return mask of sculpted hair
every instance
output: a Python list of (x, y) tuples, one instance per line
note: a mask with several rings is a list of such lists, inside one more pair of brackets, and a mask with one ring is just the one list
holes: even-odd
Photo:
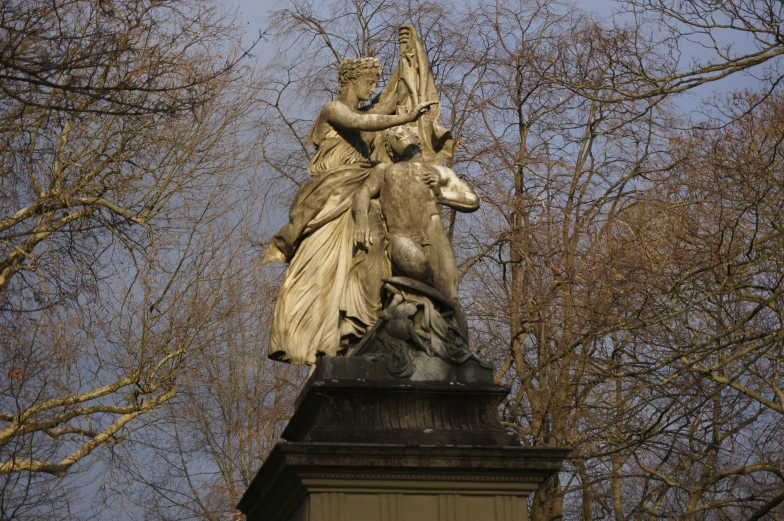
[(413, 137), (415, 143), (421, 147), (421, 140), (417, 131), (409, 125), (400, 125), (386, 130), (384, 133), (386, 154), (392, 159), (397, 158), (390, 144), (391, 139), (398, 139), (405, 135)]
[(383, 69), (380, 63), (376, 58), (368, 57), (354, 59), (346, 58), (338, 65), (338, 79), (342, 88), (348, 85), (352, 81), (364, 77), (372, 77), (377, 80), (380, 78)]

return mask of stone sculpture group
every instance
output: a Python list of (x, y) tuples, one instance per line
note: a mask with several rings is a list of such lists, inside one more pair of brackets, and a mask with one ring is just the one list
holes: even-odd
[(313, 365), (319, 356), (344, 354), (386, 358), (388, 371), (399, 377), (411, 376), (418, 356), (436, 356), (454, 365), (477, 357), (469, 350), (467, 322), (458, 297), (456, 259), (441, 217), (439, 203), (461, 212), (473, 212), (480, 206), (477, 194), (450, 169), (443, 165), (453, 152), (453, 137), (440, 123), (438, 98), (428, 58), (412, 26), (402, 26), (399, 31), (400, 57), (396, 71), (380, 94), (371, 100), (382, 71), (376, 58), (345, 59), (338, 67), (339, 97), (323, 106), (306, 139), (316, 150), (307, 167), (311, 178), (301, 186), (292, 203), (287, 224), (271, 239), (263, 262), (289, 263), (276, 303), (270, 342), (270, 358), (297, 364)]

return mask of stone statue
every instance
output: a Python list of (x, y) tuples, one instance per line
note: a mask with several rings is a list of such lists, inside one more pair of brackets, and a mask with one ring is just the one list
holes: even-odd
[(459, 302), (457, 268), (453, 250), (436, 204), (444, 204), (462, 212), (471, 212), (479, 209), (479, 199), (475, 192), (449, 168), (425, 164), (419, 137), (411, 127), (400, 126), (386, 132), (389, 154), (395, 164), (375, 167), (354, 196), (353, 209), (356, 224), (354, 238), (355, 244), (362, 248), (372, 245), (373, 238), (369, 232), (368, 213), (371, 197), (378, 197), (383, 218), (388, 230), (388, 253), (394, 269), (398, 273), (431, 285), (446, 298), (453, 308), (460, 332), (467, 340), (468, 334), (467, 322)]
[[(324, 105), (315, 121), (306, 141), (317, 149), (307, 166), (311, 177), (297, 192), (289, 212), (289, 222), (274, 237), (267, 249), (263, 262), (288, 262), (289, 266), (277, 298), (270, 341), (270, 357), (277, 360), (312, 365), (319, 354), (335, 356), (341, 349), (341, 315), (372, 315), (381, 304), (361, 294), (345, 295), (352, 269), (354, 279), (365, 280), (370, 262), (357, 266), (352, 262), (353, 236), (354, 225), (351, 210), (353, 194), (367, 176), (371, 167), (369, 150), (361, 131), (377, 131), (412, 122), (426, 113), (435, 102), (422, 102), (407, 114), (391, 115), (397, 107), (379, 103), (364, 111), (358, 109), (359, 102), (370, 100), (382, 71), (379, 63), (375, 58), (344, 59), (337, 72), (341, 87), (339, 98)], [(380, 247), (368, 254), (377, 257), (384, 254)], [(347, 300), (355, 309), (346, 310)]]
[[(368, 224), (368, 214), (371, 198), (377, 197), (387, 230), (387, 250), (395, 277), (384, 279), (384, 288), (389, 295), (376, 327), (386, 326), (377, 339), (381, 347), (375, 351), (392, 355), (392, 373), (397, 363), (399, 376), (409, 376), (414, 370), (413, 359), (408, 353), (410, 347), (453, 363), (460, 363), (474, 357), (468, 347), (468, 325), (459, 301), (456, 259), (436, 203), (444, 204), (462, 212), (471, 212), (479, 209), (479, 196), (449, 168), (425, 164), (421, 143), (416, 131), (408, 126), (399, 126), (385, 132), (387, 152), (394, 165), (376, 165), (354, 196), (353, 209), (356, 223), (354, 241), (358, 248), (372, 247), (374, 239)], [(377, 332), (372, 329), (357, 347), (357, 353), (373, 352), (365, 347)]]
[(458, 297), (456, 260), (436, 203), (466, 212), (478, 209), (479, 197), (442, 162), (452, 154), (452, 136), (438, 121), (438, 97), (427, 57), (412, 27), (404, 25), (399, 31), (401, 60), (387, 87), (367, 107), (359, 108), (359, 102), (370, 101), (381, 73), (380, 63), (374, 58), (345, 59), (337, 69), (341, 88), (338, 98), (323, 106), (306, 139), (316, 150), (307, 167), (311, 177), (298, 191), (289, 212), (289, 222), (272, 239), (262, 262), (290, 263), (277, 299), (270, 341), (270, 358), (293, 363), (312, 365), (320, 355), (390, 353), (405, 367), (394, 372), (402, 377), (412, 372), (411, 348), (457, 364), (474, 357), (468, 348), (468, 326)]

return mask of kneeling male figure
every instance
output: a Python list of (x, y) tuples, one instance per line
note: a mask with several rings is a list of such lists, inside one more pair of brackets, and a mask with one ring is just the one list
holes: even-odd
[(368, 224), (368, 210), (371, 198), (378, 196), (381, 209), (388, 231), (388, 252), (394, 270), (401, 274), (430, 284), (453, 304), (457, 326), (467, 341), (468, 335), (467, 321), (460, 305), (458, 294), (458, 277), (455, 256), (436, 203), (444, 204), (462, 212), (473, 212), (479, 208), (479, 196), (449, 168), (424, 163), (419, 139), (414, 130), (406, 126), (400, 126), (386, 131), (387, 150), (395, 163), (374, 167), (353, 198), (353, 210), (356, 224), (354, 239), (355, 245), (361, 248), (373, 243)]

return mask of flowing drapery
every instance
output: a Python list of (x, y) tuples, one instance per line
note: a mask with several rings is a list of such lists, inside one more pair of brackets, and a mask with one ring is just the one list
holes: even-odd
[[(388, 102), (393, 98), (397, 99), (396, 114), (404, 114), (409, 112), (420, 103), (428, 101), (440, 101), (436, 89), (434, 77), (427, 54), (412, 25), (401, 26), (400, 30), (408, 30), (410, 44), (405, 47), (401, 46), (398, 65), (389, 82), (378, 97), (379, 103), (383, 104)], [(434, 105), (430, 111), (411, 125), (416, 129), (421, 141), (424, 160), (429, 164), (442, 165), (453, 156), (454, 148), (454, 140), (449, 130), (440, 124), (440, 105)], [(372, 159), (381, 162), (389, 162), (381, 136), (377, 136)]]
[[(335, 356), (345, 345), (341, 340), (351, 336), (360, 337), (377, 318), (381, 308), (380, 294), (381, 280), (391, 275), (391, 267), (384, 251), (384, 224), (377, 204), (371, 207), (370, 223), (376, 237), (375, 244), (360, 252), (353, 251), (354, 221), (350, 211), (354, 194), (368, 176), (371, 165), (371, 154), (360, 133), (331, 127), (321, 112), (305, 140), (317, 149), (308, 166), (311, 178), (300, 187), (289, 210), (289, 221), (271, 240), (262, 263), (277, 262), (290, 263), (276, 301), (269, 351), (270, 358), (298, 364), (313, 364), (320, 354)], [(387, 87), (382, 90), (376, 103), (381, 106), (390, 106), (398, 114), (409, 113), (419, 102), (438, 101), (434, 78), (427, 55), (412, 26), (403, 26), (409, 30), (409, 45), (401, 48), (400, 61)], [(440, 108), (436, 106), (415, 124), (421, 140), (425, 160), (432, 164), (443, 164), (453, 153), (453, 137), (440, 123)], [(373, 142), (373, 162), (387, 162), (382, 132), (377, 132)]]
[(269, 356), (274, 359), (299, 364), (313, 364), (320, 354), (335, 356), (342, 348), (341, 337), (351, 334), (360, 336), (368, 325), (374, 322), (380, 309), (379, 291), (382, 278), (389, 275), (390, 269), (383, 251), (383, 241), (361, 255), (353, 256), (354, 221), (350, 210), (354, 193), (367, 177), (371, 167), (366, 146), (357, 132), (341, 131), (330, 126), (326, 133), (319, 135), (318, 130), (321, 122), (317, 120), (307, 140), (318, 148), (308, 166), (311, 178), (301, 186), (292, 203), (289, 213), (289, 222), (274, 236), (267, 249), (263, 262), (289, 262), (289, 266), (277, 297), (270, 340)]

